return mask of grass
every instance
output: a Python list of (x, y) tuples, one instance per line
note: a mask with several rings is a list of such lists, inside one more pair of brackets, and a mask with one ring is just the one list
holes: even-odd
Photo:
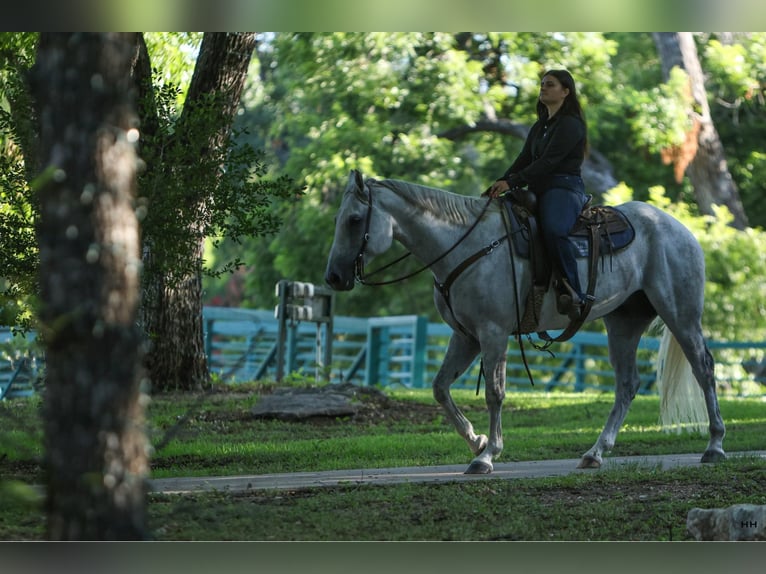
[[(316, 424), (251, 419), (248, 411), (257, 399), (246, 395), (235, 400), (216, 398), (188, 422), (180, 437), (154, 454), (154, 477), (186, 475), (266, 473), (442, 464), (467, 464), (471, 457), (464, 442), (447, 423), (428, 392), (407, 390), (387, 392), (398, 404), (385, 412), (382, 419), (352, 424), (342, 419)], [(611, 394), (545, 394), (528, 393), (507, 397), (504, 409), (505, 449), (499, 461), (522, 461), (558, 458), (577, 458), (594, 443), (612, 406)], [(622, 456), (698, 452), (704, 452), (707, 440), (703, 435), (663, 433), (658, 424), (659, 402), (658, 397), (642, 396), (635, 400), (612, 454)], [(764, 447), (762, 437), (766, 427), (766, 405), (758, 400), (721, 399), (721, 409), (729, 430), (725, 446), (730, 451), (758, 450)], [(455, 392), (457, 402), (466, 410), (476, 429), (486, 433), (488, 421), (482, 398), (469, 391)], [(150, 407), (150, 414), (156, 409), (166, 412), (165, 424), (154, 423), (153, 436), (161, 436), (186, 407), (183, 402), (171, 403), (163, 399)], [(412, 412), (402, 416), (409, 403)]]
[[(663, 470), (648, 468), (628, 468), (556, 478), (505, 480), (435, 484), (371, 485), (325, 488), (294, 492), (267, 492), (236, 494), (222, 492), (181, 495), (152, 494), (149, 498), (149, 522), (153, 539), (161, 541), (193, 540), (310, 541), (346, 540), (371, 541), (473, 540), (480, 541), (514, 540), (533, 541), (674, 541), (690, 539), (685, 528), (686, 516), (692, 508), (724, 507), (737, 503), (766, 504), (766, 462), (741, 458), (710, 467)], [(44, 517), (39, 505), (19, 504), (3, 512), (0, 522), (0, 538), (41, 540)]]
[[(766, 504), (766, 463), (761, 460), (735, 457), (719, 465), (671, 470), (631, 468), (543, 479), (487, 480), (451, 484), (359, 485), (297, 491), (171, 495), (151, 494), (148, 505), (150, 536), (160, 540), (685, 540), (685, 516), (692, 507), (718, 507), (738, 503)], [(300, 422), (254, 419), (249, 411), (262, 395), (260, 386), (219, 387), (204, 396), (178, 393), (154, 397), (148, 409), (148, 435), (156, 450), (152, 458), (152, 477), (252, 474), (422, 465), (467, 464), (472, 458), (465, 444), (445, 422), (429, 391), (388, 390), (386, 403), (366, 403), (358, 417)], [(505, 449), (500, 462), (578, 457), (595, 442), (613, 402), (612, 394), (523, 393), (507, 396), (504, 408)], [(40, 399), (0, 402), (0, 422), (4, 429), (0, 443), (0, 497), (5, 501), (0, 516), (0, 540), (41, 540), (44, 535), (44, 510), (39, 496), (27, 486), (41, 480), (42, 433), (39, 417)], [(658, 426), (658, 397), (639, 396), (634, 402), (611, 456), (703, 452), (707, 439), (701, 435), (663, 433)], [(766, 403), (760, 399), (721, 398), (721, 412), (727, 424), (726, 449), (730, 452), (763, 449), (766, 432)], [(454, 396), (479, 431), (486, 432), (487, 420), (483, 400), (471, 391), (457, 391)]]

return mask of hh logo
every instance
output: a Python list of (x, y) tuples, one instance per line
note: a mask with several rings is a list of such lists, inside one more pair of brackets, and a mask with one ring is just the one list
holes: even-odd
[(757, 528), (758, 524), (757, 521), (749, 521), (745, 520), (740, 522), (740, 528)]

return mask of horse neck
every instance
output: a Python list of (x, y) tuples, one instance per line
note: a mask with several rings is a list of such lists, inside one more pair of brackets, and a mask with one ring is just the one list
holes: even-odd
[[(439, 204), (439, 199), (430, 195), (439, 191), (425, 192), (423, 196), (416, 198), (408, 197), (396, 191), (386, 191), (380, 194), (381, 205), (393, 220), (393, 237), (424, 264), (452, 248), (469, 230), (474, 222), (470, 214), (463, 223), (454, 217), (447, 217), (427, 204)], [(487, 234), (488, 226), (483, 224), (478, 226), (455, 252), (451, 253), (435, 266), (435, 271), (440, 267), (452, 268), (466, 255), (466, 250), (475, 249), (476, 244), (486, 240), (483, 236)]]

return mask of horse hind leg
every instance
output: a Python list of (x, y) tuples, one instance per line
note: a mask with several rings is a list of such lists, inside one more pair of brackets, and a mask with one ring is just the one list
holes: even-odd
[[(710, 437), (702, 462), (712, 462), (726, 458), (722, 446), (725, 431), (725, 427), (719, 411), (713, 359), (704, 340), (701, 321), (704, 308), (704, 256), (699, 247), (683, 249), (678, 245), (673, 254), (683, 253), (683, 257), (673, 261), (674, 271), (665, 270), (664, 277), (678, 276), (677, 281), (647, 289), (647, 294), (658, 314), (665, 324), (663, 339), (665, 346), (665, 355), (663, 373), (658, 379), (662, 394), (669, 399), (660, 401), (664, 416), (670, 407), (685, 416), (689, 413), (706, 410)], [(704, 398), (704, 405), (697, 408), (698, 398)], [(702, 390), (702, 397), (697, 392), (696, 385)]]
[(707, 346), (703, 340), (704, 350), (704, 357), (699, 363), (699, 373), (695, 375), (698, 381), (703, 381), (700, 385), (703, 390), (708, 413), (710, 438), (706, 449), (701, 459), (702, 463), (713, 462), (719, 462), (726, 459), (726, 455), (723, 449), (723, 441), (725, 434), (725, 425), (721, 416), (715, 387), (714, 360)]
[(643, 333), (654, 317), (653, 311), (639, 300), (640, 296), (634, 296), (634, 299), (604, 318), (608, 334), (609, 357), (615, 373), (615, 400), (604, 427), (597, 440), (589, 450), (582, 456), (577, 468), (599, 468), (603, 462), (603, 455), (613, 448), (619, 431), (639, 388), (640, 382), (636, 359), (638, 344)]
[[(665, 332), (667, 350), (661, 384), (663, 388), (663, 409), (686, 409), (690, 412), (704, 408), (695, 409), (695, 401), (690, 392), (682, 392), (685, 386), (694, 386), (695, 380), (701, 390), (708, 419), (709, 442), (700, 462), (716, 462), (727, 459), (722, 445), (725, 434), (725, 426), (720, 413), (716, 390), (714, 360), (705, 342), (700, 328)], [(689, 419), (693, 418), (700, 421), (703, 417), (686, 415)], [(669, 389), (671, 385), (676, 388)]]

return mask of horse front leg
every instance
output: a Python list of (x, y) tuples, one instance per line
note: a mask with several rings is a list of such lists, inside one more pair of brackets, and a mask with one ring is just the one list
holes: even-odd
[(488, 441), (487, 436), (476, 434), (471, 423), (456, 405), (450, 393), (450, 387), (468, 368), (479, 352), (478, 342), (455, 332), (450, 339), (444, 360), (432, 383), (433, 394), (436, 401), (441, 405), (449, 422), (454, 426), (458, 433), (467, 443), (472, 453), (476, 455), (484, 451)]
[(490, 474), (493, 469), (493, 459), (498, 457), (503, 449), (502, 424), (502, 405), (505, 395), (505, 381), (506, 371), (505, 348), (502, 354), (493, 359), (488, 353), (484, 355), (485, 385), (485, 398), (490, 417), (489, 426), (489, 438), (485, 448), (472, 461), (465, 473), (470, 474)]

